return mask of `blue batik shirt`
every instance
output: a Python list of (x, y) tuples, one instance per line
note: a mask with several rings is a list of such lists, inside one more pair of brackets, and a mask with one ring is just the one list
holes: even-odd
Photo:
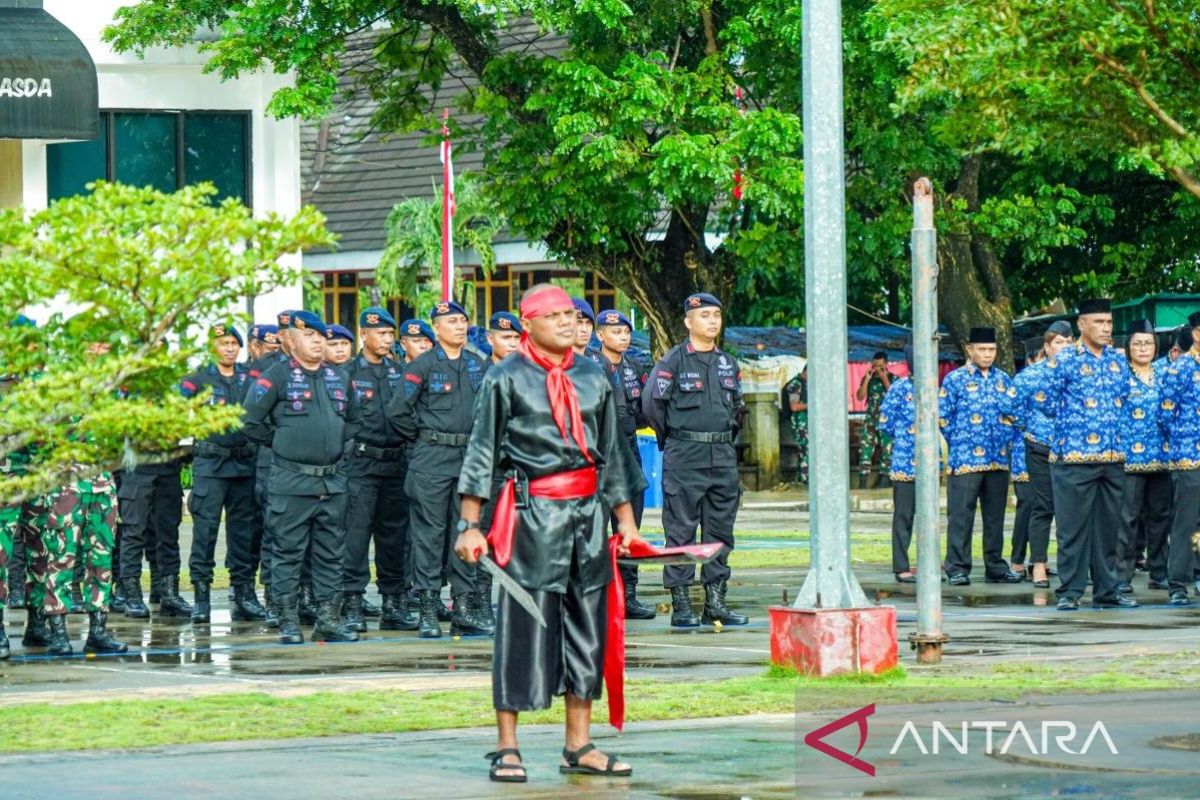
[(1016, 425), (1012, 426), (1013, 436), (1011, 447), (1011, 456), (1010, 469), (1012, 482), (1017, 483), (1029, 482), (1029, 477), (1026, 458), (1026, 450), (1023, 432)]
[(890, 437), (892, 441), (889, 477), (891, 481), (910, 482), (915, 479), (915, 412), (913, 383), (909, 377), (901, 377), (892, 383), (883, 400), (878, 417), (880, 430)]
[(1054, 423), (1045, 413), (1043, 404), (1045, 398), (1046, 360), (1026, 367), (1016, 375), (1010, 388), (1005, 410), (1015, 424), (1022, 429), (1024, 439), (1036, 442), (1048, 447), (1052, 445), (1054, 433)]
[(1054, 421), (1051, 461), (1066, 463), (1101, 463), (1122, 462), (1125, 456), (1121, 436), (1121, 421), (1131, 373), (1123, 353), (1106, 345), (1098, 356), (1080, 342), (1063, 349), (1054, 357), (1046, 361), (1045, 391), (1034, 393), (1034, 404)]
[(1159, 413), (1159, 422), (1165, 433), (1170, 455), (1169, 468), (1173, 470), (1191, 470), (1200, 469), (1200, 353), (1193, 349), (1179, 356), (1167, 369), (1162, 379)]
[(1121, 436), (1125, 451), (1125, 472), (1158, 472), (1168, 469), (1169, 447), (1158, 417), (1161, 401), (1161, 389), (1162, 379), (1152, 367), (1145, 381), (1131, 370), (1129, 393), (1124, 407)]
[(993, 367), (985, 373), (971, 362), (947, 374), (943, 382), (939, 404), (939, 423), (948, 445), (950, 474), (958, 475), (976, 472), (1009, 469), (1012, 434), (1010, 419), (1002, 413), (1011, 381), (1005, 372)]

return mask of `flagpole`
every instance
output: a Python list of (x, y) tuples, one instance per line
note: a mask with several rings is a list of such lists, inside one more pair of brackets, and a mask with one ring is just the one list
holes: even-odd
[(454, 177), (452, 161), (452, 148), (448, 128), (449, 108), (444, 109), (442, 132), (443, 139), (440, 150), (441, 160), (443, 167), (442, 228), (442, 300), (447, 301), (453, 300), (454, 274), (452, 220), (455, 212), (454, 191)]

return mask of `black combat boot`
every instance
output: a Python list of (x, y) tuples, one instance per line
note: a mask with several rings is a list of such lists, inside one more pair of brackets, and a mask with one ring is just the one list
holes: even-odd
[(10, 656), (10, 644), (6, 633), (4, 621), (4, 608), (0, 606), (0, 660), (8, 659)]
[(496, 623), (492, 601), (492, 574), (481, 568), (476, 578), (475, 609), (476, 617), (494, 633)]
[(311, 585), (303, 585), (301, 589), (299, 597), (299, 619), (304, 624), (315, 624), (317, 617), (317, 610)]
[(126, 601), (124, 615), (129, 618), (140, 619), (147, 619), (150, 615), (149, 609), (144, 602), (139, 578), (128, 578), (121, 581), (122, 586)]
[(299, 617), (299, 596), (293, 593), (275, 598), (279, 608), (279, 639), (282, 644), (301, 644), (305, 641), (301, 631), (301, 625)]
[(211, 591), (209, 583), (202, 582), (193, 584), (194, 596), (194, 604), (191, 609), (190, 616), (193, 623), (209, 623), (211, 618)]
[(403, 594), (404, 605), (402, 611), (402, 630), (417, 630), (419, 626), (421, 605), (421, 592), (410, 588)]
[(410, 620), (406, 600), (407, 595), (383, 595), (380, 622), (380, 630), (387, 630), (408, 631), (417, 630), (418, 626), (419, 613)]
[(420, 638), (439, 638), (443, 635), (438, 621), (438, 607), (440, 603), (437, 590), (425, 590), (420, 593), (420, 613), (418, 629)]
[(357, 593), (349, 593), (344, 595), (342, 618), (341, 622), (345, 628), (359, 633), (368, 631), (364, 616), (364, 595)]
[(22, 640), (23, 645), (27, 647), (47, 647), (50, 643), (50, 635), (47, 623), (47, 616), (42, 608), (37, 609), (31, 609), (27, 611), (27, 619)]
[(643, 603), (637, 597), (637, 583), (626, 582), (624, 586), (625, 615), (627, 619), (647, 620), (656, 618), (656, 612), (654, 608)]
[(84, 649), (85, 653), (125, 653), (129, 650), (127, 644), (115, 639), (107, 630), (107, 622), (108, 612), (89, 612), (89, 630)]
[(264, 597), (266, 604), (265, 624), (269, 628), (276, 629), (280, 627), (280, 612), (279, 605), (272, 590), (269, 586), (264, 586)]
[(159, 615), (164, 617), (183, 618), (192, 617), (193, 609), (179, 593), (179, 580), (178, 575), (169, 575), (162, 578), (160, 582), (160, 589), (161, 595), (160, 600)]
[(452, 635), (493, 635), (494, 627), (487, 626), (476, 614), (476, 603), (474, 593), (467, 592), (453, 597), (453, 610), (450, 631)]
[(332, 597), (317, 603), (317, 620), (314, 626), (312, 637), (312, 641), (339, 642), (359, 642), (359, 633), (341, 622), (341, 596), (339, 592)]
[(442, 599), (440, 589), (435, 593), (437, 617), (439, 622), (449, 622), (452, 618), (452, 612)]
[(47, 655), (56, 656), (69, 656), (73, 654), (73, 650), (67, 628), (67, 615), (48, 615), (49, 641), (47, 648)]
[(363, 616), (369, 618), (376, 618), (381, 616), (381, 608), (369, 601), (363, 594), (362, 610)]
[(260, 621), (266, 618), (266, 611), (257, 598), (253, 584), (239, 584), (234, 587), (234, 598), (231, 610), (231, 616), (234, 621)]
[(84, 601), (82, 593), (81, 583), (73, 583), (71, 591), (70, 602), (68, 608), (68, 614), (81, 614), (85, 613)]
[(114, 581), (112, 594), (110, 602), (110, 612), (123, 614), (126, 609), (126, 601), (121, 580)]
[(748, 617), (732, 610), (726, 605), (725, 598), (727, 587), (727, 581), (705, 583), (705, 604), (702, 619), (702, 624), (711, 624), (718, 621), (724, 625), (744, 625), (748, 623)]
[(692, 608), (689, 592), (690, 587), (685, 586), (671, 588), (672, 608), (671, 627), (698, 627), (700, 623)]
[(152, 605), (160, 603), (162, 598), (162, 579), (155, 574), (151, 574), (150, 589), (148, 599), (148, 603)]

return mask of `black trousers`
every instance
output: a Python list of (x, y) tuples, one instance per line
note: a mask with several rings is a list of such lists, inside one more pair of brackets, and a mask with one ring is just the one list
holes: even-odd
[[(662, 517), (667, 547), (694, 544), (698, 526), (701, 543), (719, 542), (725, 546), (719, 556), (702, 566), (701, 577), (705, 585), (729, 579), (728, 555), (734, 547), (734, 527), (740, 495), (740, 487), (737, 467), (726, 467), (695, 469), (663, 469), (664, 503)], [(689, 586), (695, 581), (695, 567), (691, 565), (670, 565), (664, 567), (663, 581), (666, 588)]]
[(370, 579), (369, 552), (372, 539), (375, 546), (376, 581), (381, 595), (400, 595), (406, 588), (404, 556), (409, 527), (408, 499), (399, 476), (364, 475), (352, 472), (348, 478), (348, 503), (346, 519), (346, 549), (342, 583), (344, 592), (364, 594)]
[(1033, 494), (1028, 529), (1030, 552), (1030, 561), (1034, 563), (1046, 563), (1048, 559), (1048, 549), (1052, 523), (1055, 517), (1054, 492), (1049, 456), (1049, 448), (1042, 444), (1026, 440), (1026, 460)]
[[(633, 491), (630, 500), (636, 524), (640, 528), (644, 512), (644, 491)], [(638, 569), (636, 565), (621, 564), (618, 568), (622, 577), (625, 586), (637, 588), (638, 580)], [(639, 450), (633, 445), (631, 453), (632, 457), (640, 468), (642, 463)], [(617, 517), (612, 514), (611, 527), (613, 534), (617, 532)]]
[(1167, 560), (1168, 583), (1171, 591), (1185, 590), (1195, 578), (1195, 555), (1192, 545), (1192, 536), (1200, 525), (1200, 470), (1177, 470), (1170, 473), (1173, 488)]
[(951, 476), (947, 480), (948, 494), (948, 541), (945, 566), (947, 574), (964, 573), (969, 574), (972, 566), (972, 535), (977, 506), (981, 512), (983, 528), (983, 546), (985, 574), (990, 577), (1004, 576), (1009, 568), (1002, 555), (1004, 540), (1003, 524), (1008, 492), (1009, 474), (1007, 470), (992, 470)]
[(1012, 485), (1017, 499), (1013, 530), (1011, 537), (1011, 561), (1013, 565), (1024, 564), (1029, 546), (1029, 522), (1032, 512), (1034, 490), (1029, 481), (1019, 482), (1014, 481)]
[(119, 574), (121, 580), (140, 578), (144, 552), (153, 574), (160, 576), (178, 576), (181, 564), (179, 541), (179, 528), (182, 520), (183, 496), (179, 473), (163, 475), (127, 472), (123, 476), (118, 493), (120, 520), (118, 535), (121, 540)]
[(910, 571), (908, 552), (911, 543), (915, 510), (915, 481), (893, 481), (892, 560), (892, 571), (897, 574)]
[(581, 699), (598, 700), (602, 694), (607, 612), (606, 587), (583, 593), (568, 585), (565, 595), (532, 589), (530, 593), (547, 623), (544, 628), (501, 587), (499, 597), (492, 669), (494, 708), (505, 711), (526, 711), (549, 708), (554, 697), (569, 693)]
[(1071, 464), (1056, 463), (1052, 467), (1058, 541), (1058, 566), (1060, 585), (1056, 590), (1057, 597), (1079, 599), (1085, 593), (1089, 572), (1093, 583), (1093, 600), (1108, 600), (1115, 597), (1118, 580), (1116, 554), (1124, 489), (1124, 471), (1121, 463)]
[(440, 591), (445, 571), (448, 575), (452, 597), (475, 591), (475, 566), (467, 564), (456, 556), (446, 557), (452, 541), (457, 534), (452, 532), (460, 516), (461, 502), (457, 489), (457, 476), (437, 476), (410, 470), (404, 480), (409, 510), (409, 534), (413, 567), (413, 589), (420, 591)]
[(282, 495), (272, 491), (266, 519), (274, 538), (274, 558), (271, 568), (271, 590), (279, 596), (296, 595), (300, 589), (302, 565), (311, 547), (311, 573), (314, 598), (318, 603), (330, 599), (341, 589), (344, 551), (344, 522), (348, 494), (344, 492), (325, 496)]
[(1138, 546), (1138, 531), (1144, 531), (1149, 579), (1162, 582), (1167, 581), (1167, 542), (1171, 521), (1172, 495), (1172, 481), (1170, 472), (1125, 473), (1121, 527), (1118, 544), (1118, 574), (1122, 582), (1130, 583), (1135, 573), (1137, 557), (1141, 550)]
[(238, 586), (254, 583), (257, 564), (253, 556), (253, 539), (256, 511), (255, 478), (251, 476), (225, 478), (196, 475), (188, 505), (193, 520), (193, 538), (189, 560), (189, 568), (192, 584), (211, 583), (213, 579), (215, 549), (223, 513), (225, 520), (226, 546), (225, 563), (230, 573), (231, 585)]

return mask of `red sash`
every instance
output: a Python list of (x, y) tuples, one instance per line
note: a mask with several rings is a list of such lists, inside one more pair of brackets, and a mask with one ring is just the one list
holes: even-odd
[[(610, 538), (609, 550), (613, 576), (607, 591), (608, 618), (605, 655), (604, 676), (608, 697), (610, 724), (622, 731), (624, 722), (625, 612), (623, 583), (617, 564), (618, 550), (621, 538), (617, 535)], [(597, 490), (597, 473), (593, 466), (529, 480), (529, 496), (555, 500), (579, 499), (594, 496)], [(497, 498), (492, 525), (487, 537), (496, 564), (502, 567), (510, 561), (516, 521), (515, 480), (508, 479)]]

